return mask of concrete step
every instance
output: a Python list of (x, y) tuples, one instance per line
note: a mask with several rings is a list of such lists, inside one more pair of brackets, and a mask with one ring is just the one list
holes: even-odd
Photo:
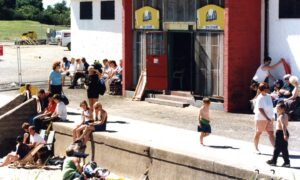
[(192, 96), (191, 92), (185, 91), (171, 91), (170, 94), (171, 95), (184, 97), (188, 97), (193, 98), (193, 94)]
[(187, 103), (176, 101), (162, 99), (154, 98), (146, 98), (145, 101), (151, 103), (162, 105), (165, 105), (170, 106), (183, 108), (189, 106), (189, 103)]
[(189, 104), (193, 103), (194, 99), (193, 101), (193, 98), (189, 97), (184, 97), (180, 96), (170, 95), (157, 94), (156, 93), (155, 98), (160, 99), (175, 101), (181, 102)]

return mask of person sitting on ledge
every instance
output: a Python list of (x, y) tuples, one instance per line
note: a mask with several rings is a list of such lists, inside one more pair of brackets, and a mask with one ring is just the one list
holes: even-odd
[(31, 143), (27, 144), (30, 148), (34, 148), (35, 147), (39, 144), (43, 143), (44, 144), (45, 142), (43, 138), (37, 133), (36, 134), (35, 127), (36, 126), (30, 126), (29, 129), (30, 138), (30, 142)]
[(92, 112), (91, 111), (89, 107), (88, 108), (87, 100), (86, 102), (85, 100), (80, 103), (80, 107), (82, 108), (81, 118), (82, 120), (81, 124), (77, 125), (73, 130), (73, 141), (74, 141), (81, 136), (82, 131), (86, 128), (88, 124), (93, 122)]
[(40, 107), (38, 108), (39, 110), (39, 112), (43, 112), (48, 105), (48, 97), (47, 99), (48, 93), (46, 93), (44, 89), (40, 89), (38, 92), (38, 99), (37, 99), (39, 103)]
[(42, 114), (38, 115), (33, 118), (33, 123), (36, 128), (36, 131), (39, 132), (40, 130), (40, 129), (44, 128), (43, 125), (43, 120), (51, 117), (51, 115), (55, 112), (56, 106), (56, 104), (53, 99), (53, 95), (51, 92), (48, 96), (48, 105), (44, 112)]
[(29, 146), (23, 143), (23, 138), (22, 136), (18, 136), (16, 140), (17, 143), (16, 147), (16, 151), (14, 152), (9, 153), (8, 155), (3, 158), (3, 162), (1, 164), (0, 162), (0, 167), (3, 167), (8, 165), (18, 160), (20, 160), (24, 158), (30, 151), (30, 150)]
[(94, 118), (95, 122), (94, 123), (90, 123), (84, 130), (83, 135), (82, 133), (81, 139), (83, 140), (83, 144), (86, 144), (89, 139), (91, 133), (93, 132), (106, 131), (107, 116), (107, 112), (102, 108), (102, 104), (100, 102), (96, 102), (94, 105)]
[(56, 93), (53, 97), (53, 99), (56, 104), (56, 108), (54, 112), (53, 113), (50, 118), (44, 120), (45, 122), (49, 122), (52, 121), (52, 122), (57, 121), (66, 121), (67, 119), (67, 111), (65, 103), (62, 101), (61, 100), (61, 95), (57, 94)]
[(22, 137), (23, 137), (23, 143), (25, 144), (29, 144), (30, 140), (29, 135), (30, 137), (29, 131), (29, 127), (30, 127), (29, 123), (25, 122), (22, 124), (22, 128), (24, 131), (24, 133)]
[(299, 92), (300, 92), (298, 80), (298, 77), (294, 76), (291, 76), (289, 79), (290, 84), (294, 86), (294, 88), (292, 92), (292, 95), (288, 98), (284, 100), (284, 104), (286, 105), (286, 112), (290, 115), (292, 115), (296, 109), (300, 107), (300, 97)]

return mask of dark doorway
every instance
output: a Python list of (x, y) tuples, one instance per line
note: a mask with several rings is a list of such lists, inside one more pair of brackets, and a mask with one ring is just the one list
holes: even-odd
[(193, 49), (194, 51), (193, 42), (193, 34), (189, 32), (171, 32), (168, 37), (169, 51), (169, 56), (168, 54), (169, 60), (169, 89), (172, 90), (191, 91), (192, 78), (191, 76), (192, 68), (191, 70), (193, 59)]

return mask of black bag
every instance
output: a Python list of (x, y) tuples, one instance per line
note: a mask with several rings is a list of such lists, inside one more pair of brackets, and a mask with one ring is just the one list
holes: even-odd
[(99, 84), (99, 94), (103, 96), (106, 90), (105, 84), (105, 80), (104, 79), (100, 79)]
[(69, 101), (67, 97), (63, 94), (61, 94), (61, 96), (60, 100), (66, 105), (70, 104), (69, 103)]

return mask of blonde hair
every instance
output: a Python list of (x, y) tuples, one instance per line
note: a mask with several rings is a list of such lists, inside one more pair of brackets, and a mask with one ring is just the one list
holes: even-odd
[(95, 108), (93, 109), (98, 108), (102, 109), (102, 104), (99, 102), (95, 102), (93, 106)]
[(297, 86), (298, 84), (298, 77), (294, 76), (292, 76), (289, 78), (289, 82), (294, 86)]

